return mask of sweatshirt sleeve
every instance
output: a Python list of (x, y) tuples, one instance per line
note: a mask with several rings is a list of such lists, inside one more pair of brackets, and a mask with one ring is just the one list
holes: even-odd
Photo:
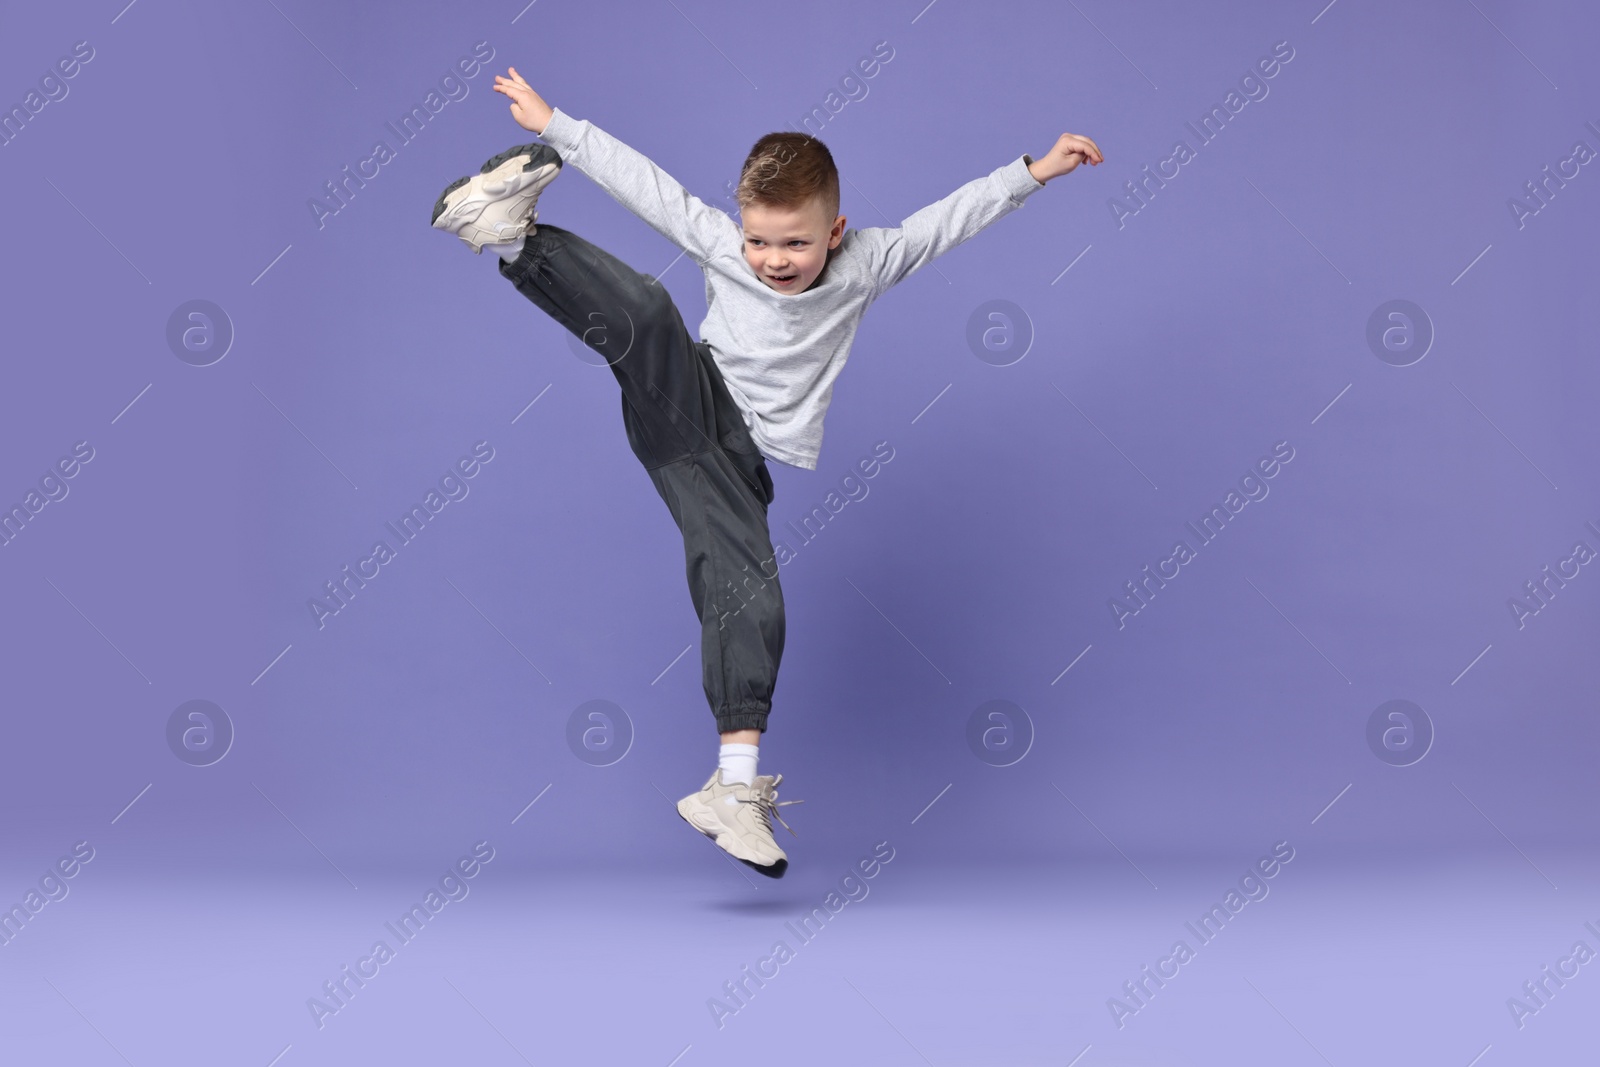
[(560, 152), (563, 163), (571, 163), (630, 211), (703, 265), (727, 241), (743, 242), (738, 226), (727, 213), (700, 200), (647, 157), (586, 120), (576, 120), (556, 108), (539, 137)]
[(875, 298), (945, 252), (972, 237), (998, 219), (1022, 206), (1028, 196), (1045, 187), (1026, 169), (1033, 159), (1026, 154), (964, 185), (942, 199), (913, 213), (897, 228), (870, 227), (856, 231), (856, 238), (865, 252)]

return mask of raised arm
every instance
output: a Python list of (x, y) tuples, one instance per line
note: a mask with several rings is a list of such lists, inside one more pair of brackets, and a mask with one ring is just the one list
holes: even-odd
[(511, 77), (497, 76), (495, 88), (510, 98), (512, 116), (526, 129), (532, 130), (561, 154), (563, 163), (572, 163), (611, 196), (701, 264), (711, 257), (720, 243), (741, 241), (737, 225), (729, 215), (692, 195), (684, 187), (650, 159), (587, 120), (578, 120), (549, 105), (510, 67)]
[(1063, 134), (1045, 157), (1037, 160), (1026, 154), (984, 176), (967, 183), (944, 198), (913, 213), (897, 228), (866, 228), (855, 232), (866, 253), (875, 285), (874, 298), (930, 262), (1018, 207), (1052, 178), (1071, 172), (1080, 162), (1100, 163), (1103, 157), (1092, 140), (1077, 135)]
[(1020, 207), (1028, 196), (1044, 187), (1028, 170), (1032, 158), (1025, 155), (988, 174), (964, 184), (945, 197), (913, 213), (896, 228), (870, 227), (857, 230), (854, 239), (864, 249), (874, 288), (874, 298), (919, 270), (922, 266), (970, 238), (1001, 217)]

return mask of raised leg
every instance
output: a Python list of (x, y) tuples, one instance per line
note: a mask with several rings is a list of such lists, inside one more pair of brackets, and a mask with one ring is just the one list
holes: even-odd
[(605, 358), (621, 388), (623, 422), (631, 446), (682, 531), (689, 591), (701, 626), (703, 685), (719, 731), (765, 730), (784, 642), (785, 619), (778, 570), (767, 525), (767, 509), (774, 496), (770, 475), (706, 345), (693, 340), (668, 292), (653, 278), (638, 272), (573, 232), (541, 222), (517, 259), (499, 264), (501, 273), (527, 297)]

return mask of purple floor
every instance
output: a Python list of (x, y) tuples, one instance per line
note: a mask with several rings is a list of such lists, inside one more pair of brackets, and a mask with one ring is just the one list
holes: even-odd
[[(700, 847), (676, 867), (628, 872), (518, 871), (537, 827), (508, 827), (490, 860), (407, 942), (391, 926), (433, 886), (427, 871), (346, 881), (328, 866), (297, 877), (219, 878), (200, 867), (134, 874), (83, 866), (68, 897), (48, 905), (6, 949), (2, 992), (9, 1009), (0, 1063), (297, 1065), (367, 1063), (819, 1064), (1047, 1065), (1573, 1064), (1593, 1052), (1600, 983), (1573, 960), (1564, 986), (1544, 976), (1581, 943), (1600, 946), (1600, 870), (1592, 856), (1540, 853), (1537, 870), (1509, 845), (1442, 857), (1329, 855), (1305, 819), (1293, 832), (1293, 859), (1259, 882), (1220, 931), (1198, 925), (1256, 859), (1089, 856), (1047, 864), (949, 863), (929, 852), (937, 806), (914, 826), (905, 819), (862, 835), (861, 854), (888, 840), (872, 878), (849, 881), (850, 859), (811, 860), (802, 845), (784, 881), (758, 879)], [(347, 966), (372, 975), (339, 1002), (323, 990)], [(1522, 986), (1543, 979), (1552, 994), (1539, 1006)], [(393, 956), (362, 965), (380, 939)], [(1142, 981), (1150, 995), (1133, 1000), (1123, 983)], [(1179, 940), (1193, 955), (1163, 964)], [(1507, 999), (1527, 1005), (1519, 1027)]]

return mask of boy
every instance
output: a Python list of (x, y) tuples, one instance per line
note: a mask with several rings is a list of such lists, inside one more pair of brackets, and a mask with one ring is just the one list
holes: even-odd
[[(547, 142), (514, 146), (445, 188), (433, 210), (432, 225), (500, 258), (499, 270), (518, 290), (605, 358), (621, 387), (623, 419), (629, 442), (682, 531), (691, 597), (702, 626), (703, 685), (721, 736), (718, 767), (700, 790), (676, 803), (680, 816), (737, 859), (769, 877), (782, 877), (788, 861), (769, 828), (777, 807), (778, 776), (756, 776), (758, 744), (766, 726), (785, 634), (783, 599), (766, 519), (774, 488), (763, 457), (814, 471), (826, 408), (862, 313), (883, 291), (1017, 207), (1047, 180), (1104, 158), (1092, 139), (1065, 133), (1041, 161), (1025, 155), (910, 216), (900, 227), (845, 231), (836, 169), (825, 145), (802, 133), (768, 133), (749, 152), (737, 191), (741, 222), (693, 196), (649, 159), (597, 128), (549, 106), (512, 67), (493, 87), (509, 98), (512, 118)], [(614, 198), (687, 253), (705, 275), (708, 310), (696, 341), (663, 286), (569, 231), (537, 221), (537, 197), (565, 162), (573, 163)]]

